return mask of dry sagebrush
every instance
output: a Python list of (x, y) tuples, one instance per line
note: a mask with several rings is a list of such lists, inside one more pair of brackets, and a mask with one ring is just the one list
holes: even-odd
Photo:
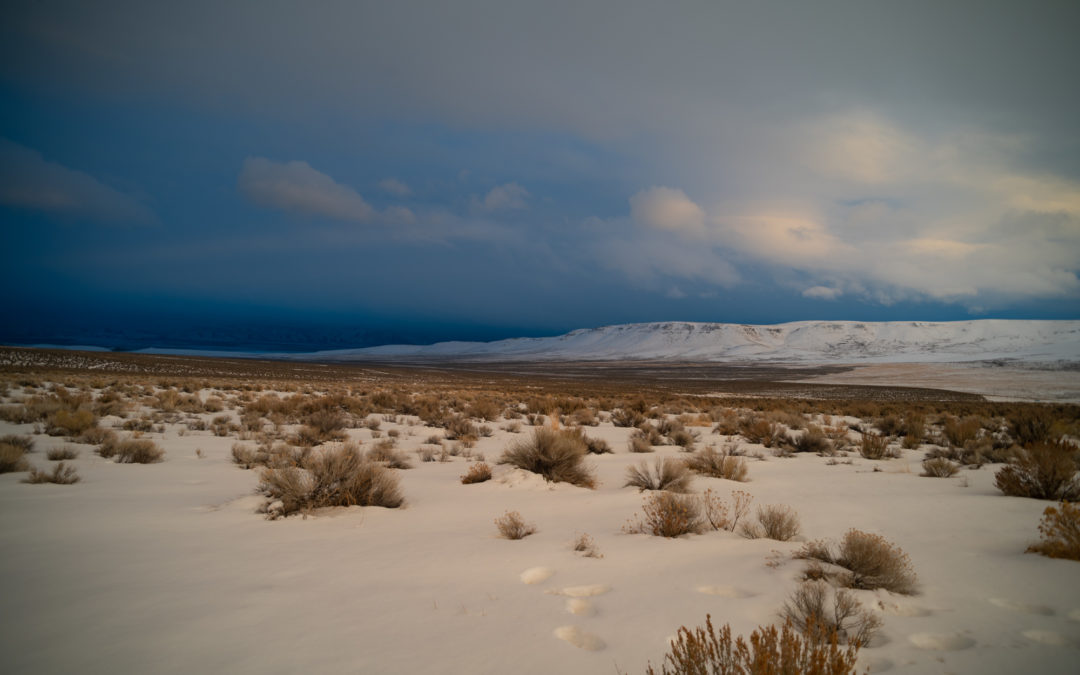
[(53, 466), (52, 472), (43, 471), (33, 467), (31, 468), (27, 477), (23, 478), (21, 482), (32, 484), (42, 484), (46, 483), (66, 485), (79, 482), (80, 478), (73, 467), (65, 465), (64, 462), (60, 462)]
[(786, 601), (780, 612), (780, 616), (813, 641), (823, 641), (832, 636), (849, 645), (866, 646), (882, 623), (879, 617), (864, 609), (851, 592), (844, 589), (833, 589), (825, 581), (808, 581), (801, 584)]
[(717, 633), (711, 622), (711, 616), (707, 614), (706, 625), (692, 630), (681, 626), (658, 672), (649, 664), (647, 675), (848, 675), (855, 673), (859, 644), (850, 644), (845, 648), (840, 647), (838, 638), (834, 633), (818, 640), (801, 637), (789, 621), (778, 630), (775, 626), (761, 627), (752, 632), (748, 642), (741, 635), (733, 639), (730, 625), (724, 625)]
[(388, 508), (399, 508), (404, 502), (397, 477), (391, 470), (367, 458), (354, 446), (346, 446), (317, 453), (313, 453), (304, 459), (301, 466), (263, 469), (258, 489), (269, 498), (265, 510), (270, 517), (286, 516), (300, 511), (323, 507), (347, 506), (378, 506)]
[(1080, 507), (1066, 501), (1055, 507), (1051, 506), (1046, 508), (1039, 526), (1041, 541), (1029, 547), (1026, 552), (1038, 553), (1047, 557), (1068, 559), (1080, 561)]
[(473, 484), (487, 481), (492, 478), (492, 471), (490, 466), (483, 462), (479, 462), (472, 465), (466, 473), (460, 477), (461, 484)]
[(755, 521), (746, 521), (739, 531), (742, 536), (753, 539), (762, 538), (767, 538), (779, 541), (787, 541), (798, 535), (801, 529), (797, 513), (791, 507), (784, 505), (764, 505), (757, 508)]
[(632, 534), (644, 533), (667, 538), (679, 537), (685, 534), (697, 534), (705, 531), (707, 524), (702, 512), (701, 501), (694, 495), (685, 495), (662, 491), (656, 491), (646, 498), (642, 507), (643, 515), (629, 522), (623, 528), (625, 532)]
[(508, 464), (540, 475), (550, 482), (565, 482), (583, 487), (594, 488), (596, 484), (596, 479), (591, 469), (585, 464), (584, 459), (587, 449), (583, 440), (575, 433), (555, 430), (544, 427), (537, 427), (529, 438), (515, 442), (506, 450), (498, 461), (501, 464)]
[(664, 490), (669, 492), (682, 493), (689, 492), (693, 477), (686, 465), (683, 461), (667, 458), (658, 458), (651, 466), (645, 460), (636, 466), (628, 467), (626, 481), (623, 487), (636, 487), (639, 491), (654, 490)]
[(118, 463), (130, 463), (147, 464), (160, 462), (164, 459), (165, 452), (151, 440), (131, 438), (119, 440), (115, 436), (110, 438), (97, 449), (97, 453), (104, 458), (112, 458)]
[(851, 588), (870, 590), (881, 588), (895, 593), (910, 595), (916, 593), (916, 577), (909, 557), (897, 546), (889, 542), (879, 535), (851, 529), (844, 536), (836, 547), (826, 541), (809, 542), (795, 554), (796, 558), (818, 561), (841, 568), (845, 571), (835, 576), (838, 583)]
[(995, 474), (995, 485), (1006, 495), (1039, 499), (1075, 501), (1080, 498), (1080, 476), (1077, 469), (1077, 449), (1065, 440), (1055, 442), (1038, 442), (1025, 449), (1010, 463)]
[(733, 447), (721, 452), (710, 446), (702, 449), (694, 453), (687, 458), (686, 463), (690, 470), (701, 475), (741, 482), (747, 481), (749, 472), (747, 464), (744, 458), (734, 454), (737, 450)]
[(514, 540), (519, 540), (537, 532), (536, 526), (530, 523), (526, 523), (517, 511), (509, 511), (500, 517), (494, 520), (500, 536), (507, 539)]

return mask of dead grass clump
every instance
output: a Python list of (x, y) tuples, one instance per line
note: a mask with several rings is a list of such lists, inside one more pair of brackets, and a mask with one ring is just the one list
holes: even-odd
[(778, 631), (775, 626), (761, 627), (752, 632), (748, 642), (740, 636), (733, 640), (730, 625), (723, 625), (718, 634), (711, 623), (711, 616), (707, 616), (706, 625), (692, 630), (681, 627), (662, 664), (660, 672), (649, 665), (646, 675), (759, 675), (775, 673), (809, 675), (853, 675), (856, 671), (856, 662), (859, 644), (853, 643), (842, 649), (837, 634), (827, 635), (822, 631), (814, 631), (820, 638), (802, 638), (788, 621)]
[(922, 443), (925, 435), (925, 419), (923, 415), (916, 413), (909, 413), (904, 419), (902, 444), (904, 448), (911, 449), (919, 447)]
[(644, 533), (667, 538), (679, 537), (685, 534), (700, 533), (705, 530), (706, 524), (703, 518), (700, 500), (694, 495), (677, 494), (666, 491), (657, 491), (647, 497), (642, 507), (644, 515), (624, 526), (624, 531), (631, 534)]
[(499, 464), (509, 464), (543, 476), (551, 482), (565, 482), (584, 487), (593, 488), (596, 484), (596, 480), (591, 469), (585, 464), (586, 445), (582, 439), (572, 432), (559, 431), (539, 426), (529, 438), (515, 442), (505, 451), (499, 460)]
[(1027, 548), (1027, 552), (1037, 553), (1052, 558), (1060, 558), (1080, 561), (1080, 507), (1064, 500), (1058, 508), (1051, 506), (1046, 508), (1039, 526), (1041, 541)]
[(755, 521), (746, 521), (740, 529), (740, 535), (752, 539), (767, 538), (779, 541), (787, 541), (799, 534), (801, 528), (797, 514), (791, 507), (784, 505), (764, 505), (757, 508)]
[(687, 465), (690, 470), (702, 475), (741, 482), (748, 481), (748, 465), (743, 457), (735, 456), (728, 450), (721, 452), (712, 447), (707, 447), (693, 454), (687, 458)]
[(868, 432), (862, 434), (862, 439), (859, 448), (859, 452), (864, 458), (874, 460), (886, 459), (899, 457), (899, 450), (889, 447), (889, 439), (887, 437)]
[(461, 484), (471, 484), (484, 482), (492, 479), (492, 471), (490, 466), (483, 462), (479, 462), (472, 465), (466, 473), (460, 477)]
[(642, 413), (636, 410), (621, 408), (613, 411), (611, 415), (611, 421), (615, 427), (636, 427), (643, 423), (646, 419)]
[(822, 429), (814, 425), (809, 425), (806, 430), (794, 438), (787, 436), (788, 443), (796, 453), (814, 453), (822, 455), (832, 454), (832, 444)]
[(34, 441), (30, 436), (6, 435), (0, 438), (0, 443), (4, 443), (21, 448), (24, 453), (29, 453), (33, 451)]
[(73, 467), (65, 465), (62, 461), (53, 467), (52, 472), (43, 471), (36, 468), (31, 467), (29, 475), (20, 481), (24, 483), (35, 484), (51, 483), (54, 484), (73, 484), (79, 482), (80, 478)]
[(1076, 449), (1065, 440), (1054, 442), (1040, 442), (1022, 450), (1014, 460), (995, 474), (995, 485), (1006, 495), (1041, 499), (1074, 501), (1080, 498), (1080, 477), (1077, 472)]
[(51, 436), (65, 436), (72, 437), (77, 436), (97, 425), (97, 418), (92, 411), (85, 409), (74, 410), (60, 409), (46, 418), (46, 433)]
[(576, 409), (572, 415), (572, 420), (577, 424), (581, 426), (598, 426), (599, 420), (594, 410), (588, 407)]
[(78, 450), (69, 446), (60, 447), (49, 449), (46, 453), (47, 459), (51, 461), (72, 460), (77, 458), (79, 454)]
[(113, 458), (118, 463), (133, 463), (144, 464), (162, 462), (165, 452), (150, 439), (136, 439), (132, 438), (119, 440), (114, 436), (98, 447), (97, 453), (104, 458)]
[(782, 426), (765, 419), (751, 415), (740, 419), (738, 426), (738, 432), (750, 443), (760, 444), (767, 448), (771, 448), (778, 444), (785, 436)]
[(959, 470), (959, 465), (944, 457), (928, 458), (922, 462), (923, 470), (922, 477), (950, 477), (956, 474)]
[(29, 466), (24, 457), (24, 448), (20, 445), (10, 443), (6, 441), (0, 441), (0, 474), (5, 473), (28, 471)]
[(580, 427), (568, 430), (566, 433), (572, 433), (578, 436), (585, 444), (587, 454), (610, 454), (613, 452), (609, 444), (604, 440), (587, 436)]
[(824, 642), (833, 634), (842, 642), (860, 647), (867, 645), (875, 633), (882, 625), (880, 618), (864, 609), (851, 592), (845, 589), (832, 589), (825, 581), (809, 581), (801, 584), (786, 601), (779, 614), (813, 642)]
[(341, 506), (379, 506), (387, 508), (399, 508), (404, 502), (396, 475), (384, 466), (363, 456), (355, 446), (349, 445), (306, 456), (300, 467), (287, 467), (264, 470), (261, 476), (260, 489), (270, 500), (266, 508), (267, 515), (272, 518), (315, 508)]
[(592, 537), (586, 533), (581, 533), (575, 538), (571, 544), (571, 549), (585, 557), (595, 558), (599, 559), (604, 556), (600, 553), (596, 544)]
[(240, 443), (234, 443), (231, 448), (231, 455), (234, 463), (245, 469), (251, 469), (258, 465), (266, 465), (266, 458), (265, 453), (260, 453), (256, 448)]
[(644, 461), (637, 466), (628, 467), (626, 484), (622, 487), (637, 487), (639, 491), (652, 490), (662, 490), (679, 493), (689, 492), (693, 476), (684, 462), (667, 458), (658, 458), (651, 467)]
[(1054, 425), (1054, 415), (1050, 409), (1040, 406), (1018, 406), (1009, 411), (1007, 418), (1009, 432), (1015, 442), (1022, 446), (1026, 446), (1041, 442), (1052, 440), (1052, 432)]
[(976, 417), (970, 416), (963, 419), (951, 416), (945, 419), (942, 431), (948, 441), (952, 446), (959, 447), (963, 447), (969, 442), (975, 440), (982, 426), (981, 421)]
[(639, 435), (638, 432), (634, 432), (629, 439), (628, 448), (631, 453), (650, 453), (654, 451), (653, 447), (643, 435)]
[(502, 516), (494, 520), (501, 537), (512, 540), (518, 540), (535, 533), (537, 529), (534, 524), (526, 523), (517, 511), (508, 511)]
[(413, 468), (406, 455), (402, 452), (395, 449), (393, 440), (389, 439), (375, 444), (368, 452), (368, 459), (385, 464), (388, 468), (404, 470)]
[(889, 542), (879, 535), (851, 529), (843, 537), (835, 554), (827, 541), (810, 542), (794, 555), (798, 558), (816, 560), (843, 568), (849, 572), (840, 579), (841, 584), (852, 588), (871, 590), (881, 588), (895, 593), (908, 595), (915, 594), (916, 578), (909, 557), (897, 546)]
[(456, 415), (447, 418), (443, 424), (445, 431), (445, 438), (449, 440), (470, 440), (474, 442), (479, 438), (479, 430), (469, 419), (461, 415)]

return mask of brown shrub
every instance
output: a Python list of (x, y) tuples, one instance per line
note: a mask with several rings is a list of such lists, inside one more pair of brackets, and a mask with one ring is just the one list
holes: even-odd
[(636, 432), (630, 437), (628, 447), (630, 452), (635, 453), (650, 453), (654, 451), (653, 447), (645, 437)]
[(46, 453), (47, 459), (51, 461), (70, 460), (76, 459), (79, 454), (78, 450), (69, 446), (60, 447), (49, 449)]
[(1080, 477), (1077, 472), (1076, 449), (1066, 441), (1061, 440), (1053, 443), (1045, 442), (1036, 443), (1021, 451), (1015, 459), (995, 474), (995, 485), (1006, 495), (1041, 499), (1074, 501), (1080, 498)]
[(1054, 416), (1051, 410), (1042, 406), (1017, 406), (1011, 410), (1007, 416), (1007, 420), (1010, 434), (1015, 442), (1021, 446), (1025, 446), (1052, 440), (1052, 432), (1054, 424)]
[(614, 426), (619, 427), (636, 427), (645, 421), (645, 418), (641, 412), (634, 410), (621, 408), (612, 412), (611, 419)]
[(645, 533), (670, 538), (692, 533), (701, 533), (705, 528), (705, 523), (701, 513), (701, 502), (693, 495), (685, 495), (664, 491), (656, 491), (646, 498), (643, 507), (644, 517), (628, 523), (623, 529), (628, 533)]
[(603, 556), (599, 551), (593, 538), (586, 533), (582, 533), (575, 538), (571, 545), (572, 550), (580, 554), (584, 557), (599, 558), (603, 558)]
[(500, 517), (494, 520), (501, 537), (512, 540), (519, 540), (536, 532), (536, 526), (525, 522), (517, 511), (509, 511)]
[(649, 664), (647, 675), (763, 675), (770, 674), (815, 675), (853, 675), (856, 671), (858, 644), (852, 644), (841, 650), (837, 635), (823, 635), (824, 631), (816, 630), (812, 632), (823, 637), (819, 639), (801, 638), (789, 621), (778, 631), (775, 626), (760, 627), (751, 634), (749, 644), (740, 636), (733, 640), (730, 625), (724, 625), (717, 634), (711, 622), (711, 616), (707, 615), (706, 625), (692, 630), (682, 626), (664, 659), (659, 673)]
[(47, 418), (46, 431), (50, 436), (77, 436), (97, 425), (97, 419), (93, 412), (85, 409), (75, 410), (60, 409)]
[(484, 482), (492, 478), (492, 471), (490, 466), (483, 462), (479, 462), (472, 465), (466, 473), (460, 477), (461, 484), (471, 484)]
[(959, 465), (944, 457), (928, 458), (922, 462), (923, 470), (922, 477), (950, 477), (956, 474), (959, 470)]
[[(313, 453), (304, 459), (301, 467), (287, 467), (264, 470), (261, 476), (260, 490), (270, 499), (266, 510), (270, 517), (284, 516), (303, 510), (323, 507), (344, 506), (379, 506), (389, 508), (399, 508), (404, 502), (396, 475), (385, 467), (364, 457), (355, 446), (344, 446), (319, 453)], [(281, 502), (275, 509), (275, 502)]]
[(815, 453), (823, 455), (832, 454), (832, 445), (829, 439), (819, 427), (811, 425), (806, 428), (808, 429), (793, 439), (788, 435), (787, 442), (795, 452), (802, 453)]
[(910, 595), (915, 593), (916, 579), (909, 557), (902, 550), (879, 535), (852, 529), (845, 534), (838, 547), (838, 552), (833, 553), (831, 544), (824, 541), (809, 542), (794, 556), (798, 558), (817, 560), (844, 568), (850, 572), (842, 578), (841, 583), (852, 588), (872, 590), (882, 588), (895, 593)]
[(591, 469), (583, 462), (587, 447), (583, 440), (572, 432), (558, 431), (543, 427), (535, 428), (532, 437), (515, 442), (505, 451), (499, 460), (499, 464), (509, 464), (543, 476), (550, 482), (565, 482), (584, 487), (593, 488), (596, 484), (596, 480)]
[(748, 480), (748, 467), (744, 458), (732, 454), (727, 450), (720, 452), (712, 447), (707, 447), (689, 456), (686, 462), (689, 469), (702, 475), (741, 482)]
[(875, 460), (891, 458), (895, 458), (899, 456), (899, 452), (894, 448), (890, 448), (889, 441), (887, 437), (867, 432), (862, 434), (861, 444), (859, 448), (860, 453), (864, 458)]
[(1052, 506), (1046, 508), (1039, 526), (1041, 541), (1028, 547), (1027, 552), (1037, 553), (1053, 558), (1062, 558), (1080, 561), (1080, 508), (1066, 501), (1059, 504), (1057, 508)]
[(80, 478), (73, 467), (67, 466), (62, 461), (53, 466), (53, 472), (43, 471), (32, 467), (28, 476), (22, 479), (21, 482), (32, 484), (52, 483), (53, 484), (73, 484), (79, 482)]
[(626, 481), (622, 487), (637, 487), (639, 491), (652, 490), (665, 490), (670, 492), (683, 493), (689, 492), (691, 482), (693, 477), (684, 462), (666, 458), (658, 458), (651, 467), (644, 461), (637, 466), (628, 467)]
[(844, 589), (832, 589), (825, 581), (809, 581), (801, 584), (786, 601), (780, 613), (783, 618), (814, 642), (824, 642), (834, 635), (842, 642), (860, 647), (867, 645), (882, 623), (878, 617), (863, 608), (853, 594)]
[(943, 433), (950, 444), (957, 447), (962, 447), (970, 441), (975, 440), (982, 426), (981, 421), (977, 418), (972, 416), (961, 419), (956, 417), (948, 417), (945, 421), (943, 427)]
[(747, 521), (740, 529), (740, 533), (745, 537), (753, 539), (760, 538), (767, 538), (779, 541), (787, 541), (799, 534), (801, 528), (797, 514), (791, 507), (784, 505), (764, 505), (757, 508), (756, 515), (756, 521)]
[(368, 452), (368, 459), (378, 462), (384, 463), (388, 468), (404, 470), (413, 468), (405, 454), (395, 449), (393, 439), (377, 442)]
[(17, 445), (4, 441), (0, 441), (0, 474), (5, 473), (28, 471), (29, 466), (24, 457), (24, 450), (21, 445)]
[(98, 447), (97, 453), (104, 458), (115, 458), (116, 463), (134, 463), (145, 464), (161, 462), (164, 456), (165, 452), (150, 439), (130, 439), (119, 440), (114, 436)]

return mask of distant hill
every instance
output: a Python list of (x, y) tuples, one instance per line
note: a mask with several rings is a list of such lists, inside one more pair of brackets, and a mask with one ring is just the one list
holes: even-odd
[(295, 356), (291, 358), (336, 360), (391, 359), (567, 360), (780, 361), (848, 363), (863, 362), (958, 362), (1002, 359), (1039, 362), (1080, 361), (1080, 321), (975, 320), (952, 322), (888, 322), (808, 321), (771, 325), (677, 322), (630, 324), (578, 330), (557, 337), (508, 339), (492, 342), (447, 342), (424, 346), (391, 345), (351, 350), (333, 350)]

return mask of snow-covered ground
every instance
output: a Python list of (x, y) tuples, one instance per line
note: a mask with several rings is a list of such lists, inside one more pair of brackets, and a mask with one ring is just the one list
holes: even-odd
[[(257, 513), (257, 472), (239, 469), (229, 458), (234, 439), (167, 426), (164, 434), (148, 434), (167, 450), (163, 464), (123, 465), (98, 457), (88, 445), (73, 462), (83, 481), (71, 486), (20, 484), (21, 473), (0, 475), (0, 636), (4, 672), (15, 673), (511, 673), (637, 673), (660, 661), (678, 626), (703, 624), (706, 614), (742, 633), (775, 621), (803, 566), (787, 556), (808, 539), (838, 538), (851, 527), (880, 534), (908, 552), (920, 580), (918, 596), (859, 591), (858, 598), (885, 621), (876, 641), (860, 653), (861, 668), (898, 673), (1075, 673), (1080, 659), (1080, 563), (1025, 554), (1047, 502), (1002, 496), (993, 486), (993, 465), (941, 480), (918, 476), (923, 450), (905, 450), (901, 459), (870, 461), (853, 455), (837, 463), (811, 454), (781, 459), (754, 445), (764, 459), (751, 461), (749, 483), (696, 477), (694, 491), (748, 491), (757, 504), (787, 504), (797, 510), (804, 530), (798, 541), (749, 540), (725, 531), (668, 539), (621, 531), (640, 510), (642, 494), (622, 486), (628, 465), (680, 452), (663, 446), (653, 456), (627, 453), (628, 430), (606, 423), (585, 432), (609, 441), (616, 454), (589, 457), (601, 481), (597, 490), (546, 483), (534, 475), (499, 465), (493, 481), (469, 486), (458, 482), (470, 465), (462, 456), (398, 472), (408, 505), (398, 510), (353, 507), (269, 522)], [(515, 509), (539, 530), (519, 542), (498, 538), (493, 519)], [(399, 447), (409, 453), (435, 431), (403, 419), (381, 427), (400, 430)], [(491, 463), (518, 434), (500, 429), (473, 448)], [(573, 552), (569, 544), (579, 532), (592, 535), (603, 558), (587, 558)], [(40, 436), (30, 462), (44, 468), (46, 449), (67, 442)], [(0, 434), (31, 432), (31, 426), (0, 423)], [(370, 448), (371, 431), (353, 429), (349, 436)], [(702, 428), (704, 442), (722, 441)]]

